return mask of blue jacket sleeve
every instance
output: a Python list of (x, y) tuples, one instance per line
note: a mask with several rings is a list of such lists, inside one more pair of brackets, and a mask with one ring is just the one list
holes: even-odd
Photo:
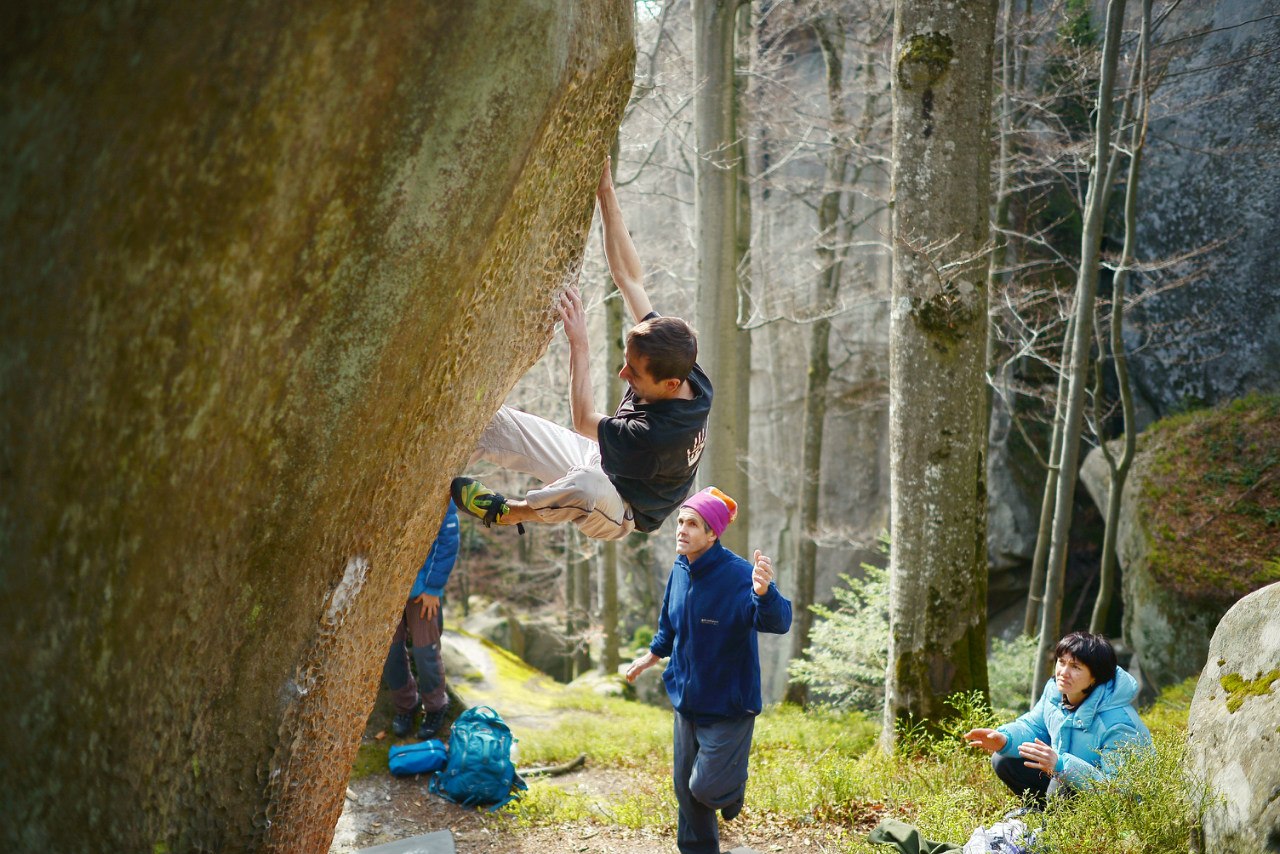
[(673, 649), (674, 637), (674, 630), (669, 613), (669, 603), (673, 573), (668, 579), (659, 618), (659, 625), (649, 647), (650, 652), (660, 658), (666, 658), (670, 656)]
[(1050, 679), (1037, 704), (1029, 711), (1011, 723), (998, 727), (997, 730), (1005, 735), (1008, 740), (1005, 746), (998, 751), (1003, 755), (1010, 756), (1017, 755), (1017, 749), (1020, 744), (1034, 741), (1037, 737), (1048, 744), (1049, 734), (1044, 717), (1044, 708), (1050, 695), (1049, 688), (1055, 685), (1054, 680)]
[(754, 611), (753, 625), (756, 631), (780, 634), (786, 634), (789, 630), (792, 620), (792, 606), (789, 600), (781, 595), (775, 584), (771, 582), (764, 596), (757, 595), (752, 587), (751, 600)]
[(423, 565), (420, 569), (409, 595), (410, 601), (423, 594), (441, 597), (453, 569), (459, 552), (460, 532), (457, 510), (454, 504), (450, 501), (440, 528)]
[(1059, 766), (1062, 774), (1075, 788), (1080, 789), (1095, 781), (1114, 776), (1117, 771), (1125, 747), (1135, 747), (1150, 743), (1149, 738), (1145, 740), (1124, 710), (1103, 711), (1095, 717), (1089, 734), (1098, 742), (1094, 748), (1099, 756), (1099, 765), (1096, 766), (1086, 759), (1070, 753), (1059, 753)]

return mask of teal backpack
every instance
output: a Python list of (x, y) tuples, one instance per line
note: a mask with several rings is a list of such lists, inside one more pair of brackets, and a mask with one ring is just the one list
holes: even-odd
[(519, 792), (528, 788), (510, 759), (512, 745), (515, 741), (507, 725), (495, 710), (486, 705), (467, 709), (452, 723), (447, 764), (432, 777), (429, 790), (455, 803), (466, 806), (490, 805), (490, 812), (519, 797)]

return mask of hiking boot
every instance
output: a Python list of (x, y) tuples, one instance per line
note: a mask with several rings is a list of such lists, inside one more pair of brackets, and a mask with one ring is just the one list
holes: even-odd
[[(468, 514), (481, 520), (486, 527), (490, 527), (494, 522), (499, 522), (510, 512), (510, 508), (504, 496), (489, 489), (477, 481), (466, 477), (457, 477), (451, 481), (451, 496), (457, 508)], [(517, 526), (520, 534), (524, 533), (523, 524)]]
[(425, 712), (423, 720), (417, 732), (417, 740), (422, 741), (435, 737), (443, 725), (447, 710), (447, 708), (443, 708), (438, 710)]
[(739, 815), (744, 805), (744, 798), (741, 797), (734, 802), (722, 808), (720, 813), (724, 821), (731, 821)]
[(399, 738), (405, 737), (411, 731), (416, 716), (421, 706), (419, 706), (408, 712), (398, 713), (394, 716), (392, 723), (392, 731), (395, 736)]

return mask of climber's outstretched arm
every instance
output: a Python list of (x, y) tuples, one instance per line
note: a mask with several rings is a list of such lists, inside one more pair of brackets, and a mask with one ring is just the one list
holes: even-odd
[(635, 323), (640, 323), (653, 309), (643, 285), (643, 272), (639, 256), (624, 222), (612, 179), (609, 161), (607, 157), (596, 192), (602, 220), (605, 253), (610, 272), (629, 309)]
[(589, 365), (589, 343), (587, 334), (584, 308), (576, 287), (570, 286), (561, 296), (558, 308), (570, 346), (569, 372), (570, 376), (570, 405), (574, 431), (594, 441), (598, 441), (598, 425), (607, 416), (595, 410)]

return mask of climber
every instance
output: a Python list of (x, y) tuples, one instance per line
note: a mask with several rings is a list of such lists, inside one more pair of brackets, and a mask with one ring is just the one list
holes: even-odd
[(509, 499), (468, 477), (458, 477), (451, 482), (451, 496), (459, 509), (483, 520), (485, 524), (513, 525), (572, 522), (589, 538), (618, 540), (633, 531), (655, 531), (690, 493), (704, 446), (713, 390), (709, 378), (696, 363), (697, 333), (681, 318), (660, 316), (653, 310), (645, 290), (639, 256), (624, 224), (607, 159), (597, 189), (608, 267), (636, 324), (626, 336), (624, 363), (619, 375), (629, 386), (613, 417), (597, 412), (589, 372), (589, 350), (584, 308), (578, 291), (571, 286), (559, 299), (558, 307), (570, 348), (569, 379), (573, 430), (507, 406), (501, 407), (481, 435), (471, 462), (483, 459), (506, 469), (532, 475), (543, 483), (521, 499)]

